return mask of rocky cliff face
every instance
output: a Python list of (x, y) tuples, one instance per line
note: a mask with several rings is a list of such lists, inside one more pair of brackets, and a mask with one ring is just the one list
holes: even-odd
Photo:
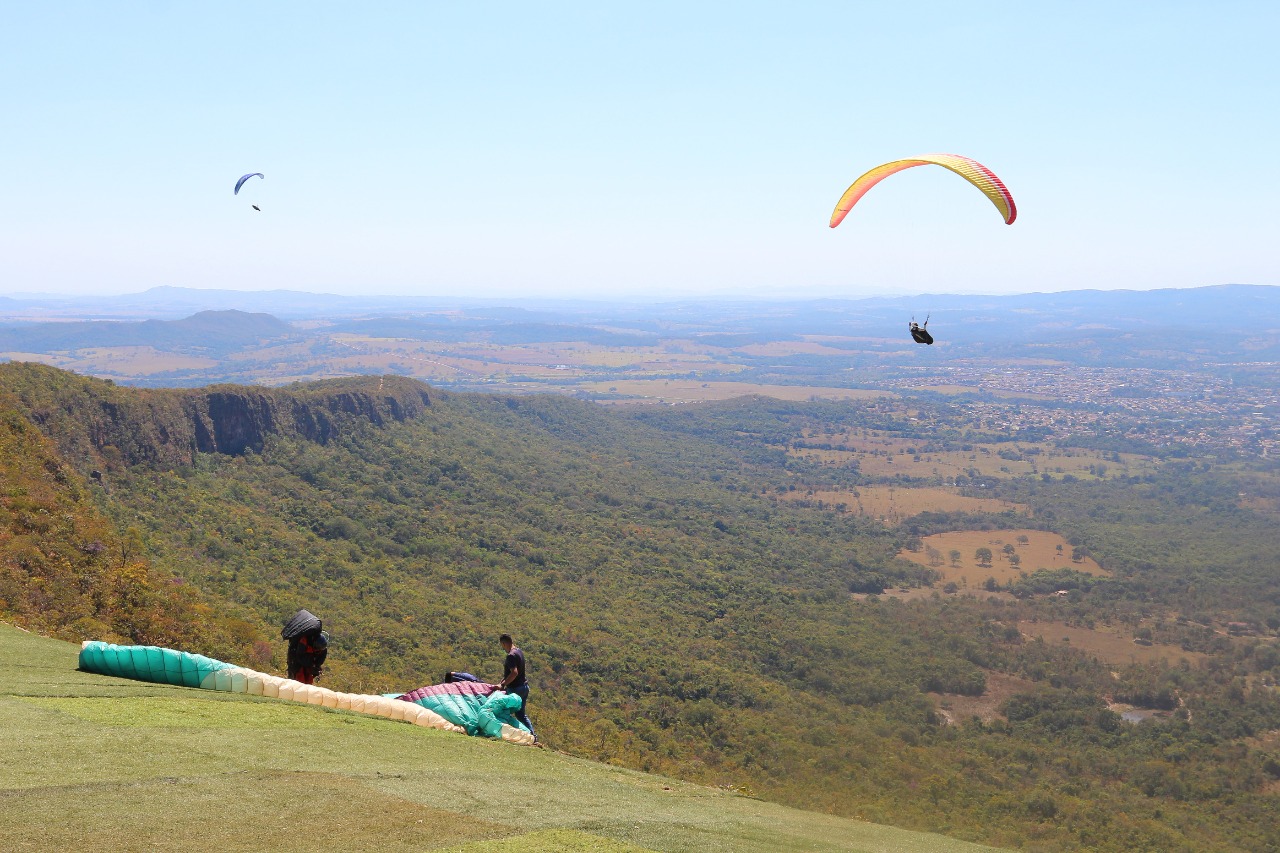
[(332, 387), (328, 382), (293, 390), (222, 387), (217, 390), (191, 392), (186, 401), (194, 431), (193, 438), (195, 451), (206, 453), (242, 454), (247, 450), (260, 451), (269, 435), (290, 435), (325, 444), (337, 433), (344, 416), (382, 426), (389, 421), (404, 421), (417, 415), (431, 402), (427, 387), (418, 382), (397, 377), (344, 381), (348, 387)]
[(368, 423), (378, 426), (415, 417), (431, 405), (431, 390), (423, 383), (403, 377), (356, 377), (278, 388), (224, 385), (195, 389), (133, 389), (35, 364), (0, 364), (0, 409), (11, 406), (38, 425), (73, 465), (94, 467), (127, 464), (190, 465), (197, 453), (241, 454), (262, 449), (271, 435), (291, 436), (325, 444), (346, 426)]

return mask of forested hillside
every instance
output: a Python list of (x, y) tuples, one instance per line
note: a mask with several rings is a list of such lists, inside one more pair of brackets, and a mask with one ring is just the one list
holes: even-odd
[(260, 636), (258, 626), (237, 618), (233, 611), (211, 603), (202, 592), (149, 562), (138, 529), (130, 527), (119, 533), (98, 509), (81, 475), (63, 462), (49, 440), (14, 408), (0, 407), (0, 615), (51, 636), (77, 639), (95, 636), (127, 642), (149, 642), (179, 645), (197, 643), (246, 653)]
[[(834, 471), (785, 451), (804, 431), (841, 426), (921, 428), (926, 411), (901, 423), (877, 404), (784, 404), (753, 402), (627, 416), (565, 398), (445, 394), (407, 379), (373, 377), (274, 389), (228, 386), (180, 391), (126, 389), (34, 365), (0, 365), (0, 401), (9, 442), (34, 462), (4, 468), (2, 617), (68, 638), (113, 632), (266, 667), (282, 664), (283, 643), (269, 642), (283, 618), (302, 605), (322, 616), (333, 637), (326, 684), (376, 693), (433, 682), (446, 669), (468, 669), (494, 679), (500, 670), (496, 634), (510, 630), (528, 653), (535, 687), (529, 710), (549, 744), (574, 754), (733, 787), (786, 803), (994, 843), (1052, 849), (1261, 849), (1280, 838), (1274, 790), (1280, 762), (1268, 733), (1280, 728), (1271, 638), (1219, 642), (1185, 620), (1192, 607), (1207, 620), (1255, 600), (1249, 617), (1263, 623), (1275, 610), (1256, 594), (1270, 590), (1253, 545), (1222, 551), (1214, 543), (1265, 536), (1266, 517), (1192, 488), (1178, 492), (1185, 515), (1175, 515), (1161, 480), (1012, 479), (991, 486), (1027, 507), (1019, 512), (919, 513), (899, 523), (782, 496), (797, 487), (872, 485), (856, 468)], [(1039, 526), (1076, 537), (1111, 573), (1089, 581), (1071, 570), (1045, 581), (1071, 595), (1037, 598), (1037, 572), (990, 597), (929, 593), (940, 573), (898, 555), (932, 533), (976, 525), (991, 529)], [(1159, 636), (1201, 656), (1180, 662), (1113, 664), (1065, 643), (1030, 638), (1019, 626), (1032, 619), (1140, 621), (1155, 614), (1168, 617)], [(122, 583), (106, 569), (136, 559), (167, 593), (144, 603), (146, 612), (193, 615), (184, 634), (121, 622), (109, 593)], [(56, 571), (18, 551), (34, 546), (88, 596), (82, 605), (49, 608), (31, 592)], [(1129, 726), (1106, 703), (1118, 697), (1170, 704), (1163, 722)], [(995, 713), (957, 718), (938, 704), (981, 699), (995, 684), (1018, 685)], [(1212, 535), (1213, 569), (1205, 573), (1192, 544), (1170, 548), (1165, 517), (1190, 540)], [(67, 515), (85, 520), (37, 529), (31, 512)], [(1160, 474), (1207, 485), (1210, 471)]]

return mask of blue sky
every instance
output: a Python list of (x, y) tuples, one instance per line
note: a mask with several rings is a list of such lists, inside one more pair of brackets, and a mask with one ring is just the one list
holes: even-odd
[[(0, 153), (8, 167), (0, 211), (0, 293), (126, 293), (158, 285), (388, 294), (558, 297), (813, 296), (1179, 287), (1228, 283), (1279, 284), (1280, 63), (1274, 58), (1280, 3), (556, 3), (43, 3), (0, 0)], [(936, 150), (971, 155), (1001, 176), (1017, 200), (1020, 218), (1010, 227), (975, 189), (936, 166), (902, 172), (873, 189), (838, 229), (826, 227), (832, 207), (851, 180), (879, 162)], [(267, 175), (233, 197), (235, 178), (252, 170)]]

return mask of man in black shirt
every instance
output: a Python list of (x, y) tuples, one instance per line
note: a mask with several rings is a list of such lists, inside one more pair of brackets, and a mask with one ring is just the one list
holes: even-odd
[(527, 715), (527, 706), (529, 691), (524, 653), (514, 645), (511, 635), (503, 633), (500, 638), (500, 642), (506, 654), (504, 662), (504, 675), (497, 688), (522, 697), (521, 709), (514, 716), (534, 734), (533, 726)]

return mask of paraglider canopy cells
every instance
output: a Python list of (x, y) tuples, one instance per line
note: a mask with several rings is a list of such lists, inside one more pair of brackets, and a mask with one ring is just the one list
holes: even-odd
[(242, 175), (235, 184), (234, 194), (238, 195), (240, 190), (247, 180), (256, 176), (265, 179), (265, 176), (261, 173), (247, 173), (249, 174)]
[(833, 229), (841, 223), (854, 205), (874, 186), (887, 177), (909, 168), (925, 165), (937, 165), (956, 173), (980, 190), (996, 207), (1006, 224), (1012, 224), (1018, 215), (1012, 195), (998, 177), (984, 166), (971, 158), (953, 154), (928, 154), (889, 162), (876, 167), (860, 176), (845, 192), (838, 202), (829, 223)]

